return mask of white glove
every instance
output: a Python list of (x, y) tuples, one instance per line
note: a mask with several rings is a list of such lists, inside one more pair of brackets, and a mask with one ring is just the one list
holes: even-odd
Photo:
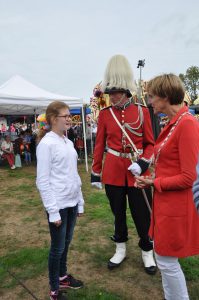
[(94, 187), (98, 189), (102, 189), (102, 183), (100, 182), (93, 182), (91, 183), (92, 187)]
[(130, 170), (131, 172), (134, 176), (139, 176), (140, 175), (142, 171), (140, 167), (137, 163), (135, 163), (135, 162), (131, 164), (128, 168), (129, 172)]

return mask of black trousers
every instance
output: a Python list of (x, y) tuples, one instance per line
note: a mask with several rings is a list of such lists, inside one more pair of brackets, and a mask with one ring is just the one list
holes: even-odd
[[(146, 204), (141, 190), (133, 187), (125, 187), (109, 185), (105, 185), (105, 191), (110, 203), (110, 206), (115, 218), (115, 230), (114, 235), (112, 238), (114, 241), (119, 243), (128, 241), (128, 230), (127, 226), (126, 219), (127, 197), (128, 199), (129, 206), (131, 213), (131, 215), (134, 221), (138, 235), (140, 239), (138, 244), (141, 249), (145, 251), (149, 251), (153, 249), (153, 246), (148, 236), (148, 234), (150, 223), (150, 213)], [(145, 189), (150, 205), (152, 200), (151, 190), (152, 189)]]

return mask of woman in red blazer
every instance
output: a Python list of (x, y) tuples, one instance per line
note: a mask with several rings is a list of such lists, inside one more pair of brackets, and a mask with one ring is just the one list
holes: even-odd
[(189, 114), (188, 109), (183, 103), (184, 95), (184, 89), (179, 78), (172, 74), (165, 74), (157, 77), (151, 80), (148, 85), (148, 92), (155, 113), (162, 113), (167, 114), (169, 121), (161, 133), (156, 142), (154, 164), (155, 162), (155, 178), (139, 176), (136, 179), (136, 184), (139, 189), (150, 185), (154, 185), (154, 195), (152, 219), (149, 234), (154, 241), (154, 246), (157, 264), (161, 272), (165, 299), (170, 300), (189, 299), (185, 279), (179, 263), (178, 258), (190, 256), (199, 254), (199, 218), (193, 200), (192, 187), (193, 183), (196, 178), (196, 167), (199, 150), (199, 122)]

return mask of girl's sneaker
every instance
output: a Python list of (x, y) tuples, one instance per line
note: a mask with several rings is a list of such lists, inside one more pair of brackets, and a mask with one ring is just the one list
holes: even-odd
[(69, 288), (74, 289), (78, 289), (83, 287), (83, 282), (74, 278), (72, 275), (68, 274), (68, 276), (67, 274), (63, 280), (60, 280), (60, 284), (59, 286), (60, 290), (68, 289)]

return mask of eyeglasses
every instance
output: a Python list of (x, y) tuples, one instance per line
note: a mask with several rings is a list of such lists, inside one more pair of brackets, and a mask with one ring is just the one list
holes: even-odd
[(61, 117), (67, 119), (71, 119), (72, 117), (72, 115), (67, 115), (69, 114), (65, 115), (59, 115), (56, 117)]

